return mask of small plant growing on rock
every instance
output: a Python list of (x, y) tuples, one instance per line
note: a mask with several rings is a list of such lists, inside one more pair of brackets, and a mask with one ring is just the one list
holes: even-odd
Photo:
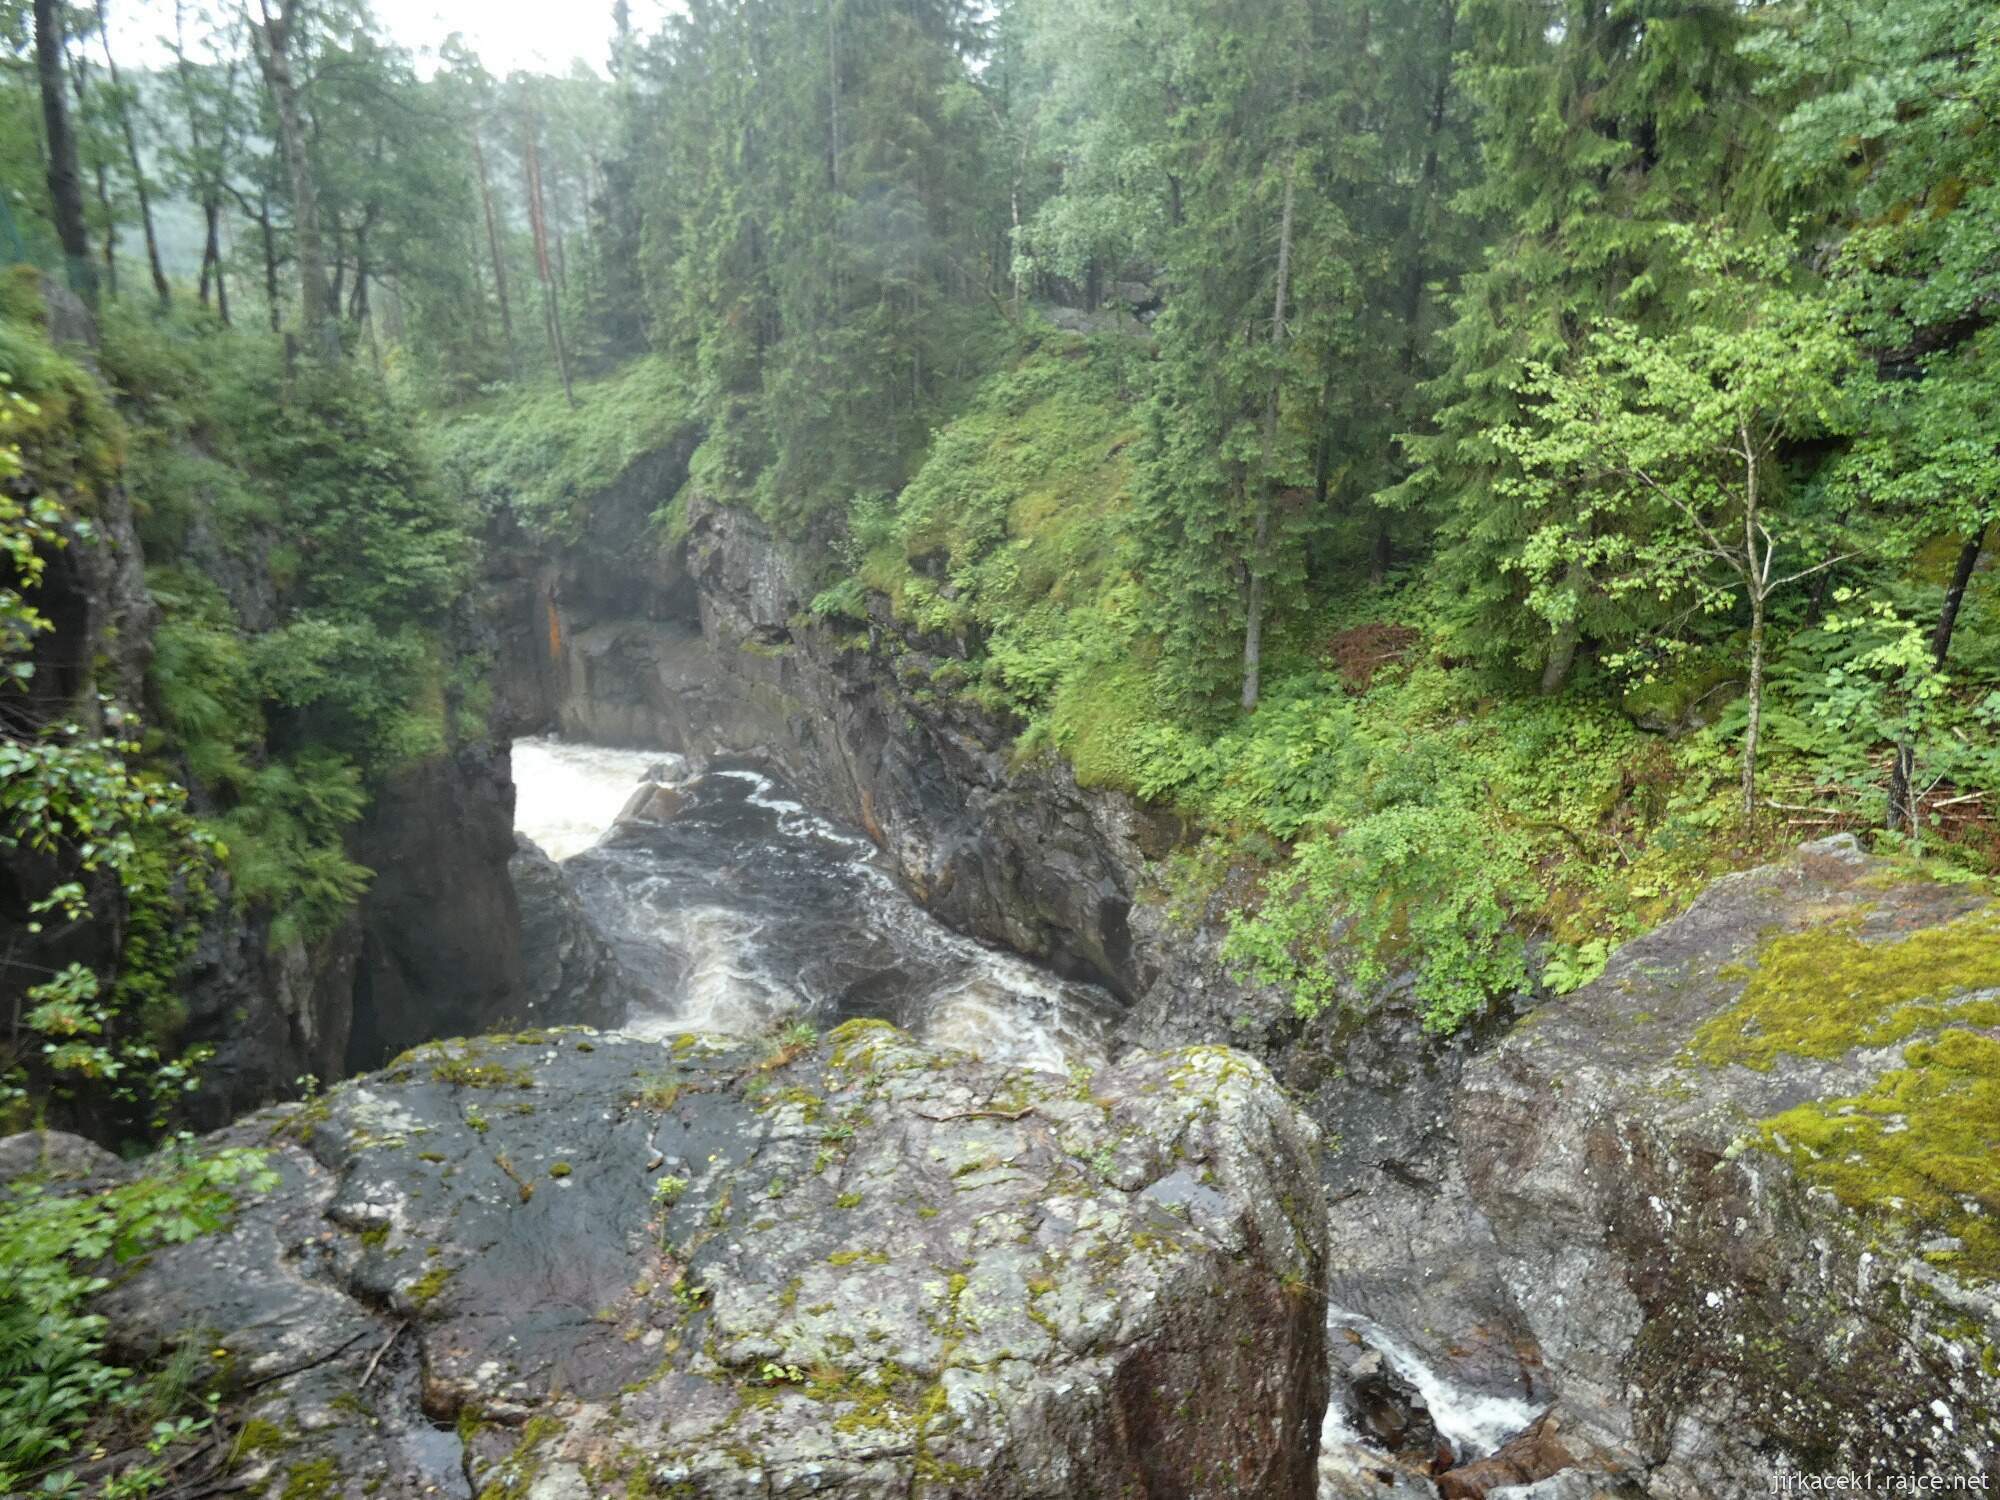
[(677, 1201), (689, 1185), (687, 1178), (673, 1175), (667, 1175), (660, 1178), (654, 1185), (652, 1196), (655, 1203), (667, 1205)]

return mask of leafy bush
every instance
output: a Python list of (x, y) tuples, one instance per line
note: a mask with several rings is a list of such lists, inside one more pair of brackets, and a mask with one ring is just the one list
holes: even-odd
[(167, 1382), (146, 1379), (104, 1359), (105, 1319), (87, 1310), (90, 1298), (110, 1284), (105, 1273), (161, 1246), (186, 1242), (228, 1224), (241, 1191), (267, 1191), (279, 1181), (258, 1151), (227, 1150), (203, 1157), (183, 1143), (166, 1150), (147, 1176), (91, 1195), (61, 1195), (29, 1181), (15, 1184), (0, 1202), (0, 1492), (21, 1493), (33, 1476), (76, 1452), (86, 1430), (155, 1415), (168, 1434), (192, 1433), (207, 1425), (206, 1419), (173, 1421), (176, 1410), (147, 1410), (151, 1402), (179, 1407), (186, 1394)]
[(1429, 1028), (1449, 1033), (1474, 1015), (1492, 998), (1526, 988), (1525, 944), (1514, 917), (1536, 897), (1523, 841), (1463, 808), (1405, 804), (1380, 811), (1334, 834), (1304, 841), (1289, 864), (1273, 876), (1260, 910), (1235, 917), (1223, 951), (1226, 958), (1243, 962), (1261, 981), (1288, 986), (1302, 1015), (1315, 1016), (1335, 1002), (1342, 983), (1364, 993), (1385, 983), (1404, 960), (1413, 966), (1413, 990)]

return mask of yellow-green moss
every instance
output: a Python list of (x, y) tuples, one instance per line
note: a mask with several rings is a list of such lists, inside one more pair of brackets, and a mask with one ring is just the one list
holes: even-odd
[(2000, 1040), (1954, 1026), (1936, 1038), (1909, 1043), (1904, 1067), (1885, 1074), (1868, 1093), (1852, 1098), (1805, 1103), (1762, 1123), (1760, 1142), (1787, 1155), (1805, 1181), (1830, 1189), (1845, 1206), (1907, 1228), (1957, 1240), (1959, 1246), (1928, 1251), (1931, 1262), (1981, 1280), (2000, 1280), (2000, 1153), (1994, 1146), (1995, 1123), (2000, 1121)]
[(2000, 999), (1953, 1003), (1954, 997), (2000, 985), (2000, 910), (1989, 909), (1891, 941), (1864, 942), (1853, 922), (1775, 938), (1762, 947), (1741, 998), (1700, 1027), (1688, 1047), (1693, 1059), (1714, 1066), (1734, 1063), (1764, 1072), (1782, 1055), (1829, 1059), (1862, 1047), (1887, 1047), (1925, 1031), (1952, 1024), (2000, 1025)]
[(289, 1470), (281, 1495), (281, 1500), (321, 1500), (335, 1493), (340, 1478), (332, 1459), (321, 1458), (303, 1462)]
[(877, 1019), (852, 1019), (834, 1028), (827, 1036), (832, 1046), (831, 1061), (833, 1066), (843, 1068), (871, 1068), (877, 1054), (877, 1043), (895, 1039), (898, 1030), (891, 1023)]
[(281, 1451), (291, 1446), (294, 1441), (275, 1423), (263, 1418), (253, 1418), (245, 1422), (231, 1447), (231, 1464), (236, 1463), (261, 1453)]
[(494, 1478), (480, 1490), (478, 1500), (521, 1500), (532, 1488), (542, 1466), (537, 1450), (549, 1439), (562, 1431), (562, 1424), (552, 1417), (538, 1416), (530, 1419), (522, 1428), (520, 1438), (512, 1452), (499, 1464)]
[(408, 1289), (407, 1296), (413, 1307), (421, 1310), (435, 1300), (455, 1273), (452, 1269), (442, 1266), (435, 1266)]
[(532, 1073), (527, 1069), (488, 1059), (483, 1048), (475, 1044), (469, 1044), (456, 1054), (441, 1048), (430, 1057), (432, 1078), (441, 1083), (478, 1089), (531, 1088), (535, 1086)]

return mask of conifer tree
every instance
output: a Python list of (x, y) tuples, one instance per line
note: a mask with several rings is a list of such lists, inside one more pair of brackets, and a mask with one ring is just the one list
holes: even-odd
[(1561, 687), (1584, 640), (1622, 640), (1645, 627), (1646, 610), (1609, 594), (1585, 561), (1557, 584), (1542, 611), (1526, 610), (1520, 575), (1511, 569), (1533, 527), (1501, 486), (1511, 463), (1491, 435), (1521, 417), (1521, 375), (1531, 360), (1560, 371), (1586, 330), (1610, 314), (1652, 329), (1671, 325), (1679, 299), (1663, 228), (1721, 217), (1754, 236), (1771, 217), (1770, 134), (1753, 96), (1757, 65), (1741, 53), (1747, 12), (1729, 0), (1469, 0), (1460, 13), (1473, 64), (1463, 79), (1480, 115), (1484, 172), (1472, 200), (1499, 234), (1483, 268), (1465, 277), (1445, 339), (1446, 369), (1426, 390), (1430, 422), (1408, 442), (1417, 468), (1382, 498), (1392, 507), (1428, 509), (1439, 520), (1443, 567), (1460, 598), (1459, 641), (1467, 654), (1538, 670), (1544, 692)]

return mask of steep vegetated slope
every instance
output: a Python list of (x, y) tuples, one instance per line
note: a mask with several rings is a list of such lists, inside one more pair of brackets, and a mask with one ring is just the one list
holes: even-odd
[[(121, 88), (113, 37), (40, 0), (3, 33), (21, 58), (0, 93), (0, 248), (60, 274), (82, 300), (5, 288), (4, 874), (11, 1006), (0, 1113), (81, 1124), (126, 1144), (384, 1060), (383, 1075), (124, 1172), (77, 1141), (15, 1140), (0, 1224), (0, 1476), (120, 1494), (242, 1483), (298, 1500), (382, 1491), (753, 1492), (771, 1471), (971, 1494), (990, 1465), (1018, 1490), (1301, 1491), (1329, 1319), (1338, 1408), (1369, 1440), (1321, 1467), (1326, 1492), (1467, 1494), (1560, 1471), (1553, 1493), (1758, 1494), (1780, 1469), (1993, 1470), (1992, 931), (2000, 628), (1986, 547), (1999, 513), (2000, 33), (1958, 0), (1561, 0), (705, 2), (645, 30), (617, 7), (609, 78), (492, 77), (456, 42), (424, 73), (361, 6), (279, 5), (221, 26), (177, 7), (172, 76)], [(880, 1038), (790, 1036), (644, 1084), (629, 1043), (529, 1031), (447, 1052), (399, 1050), (439, 1029), (485, 1029), (523, 996), (504, 736), (548, 727), (597, 740), (763, 757), (866, 832), (939, 916), (1117, 991), (1135, 1047), (1236, 1042), (1323, 1128), (1317, 1150), (1255, 1066), (1226, 1051), (1124, 1065), (1150, 1110), (1198, 1065), (1274, 1123), (1234, 1202), (1167, 1150), (1126, 1162), (1118, 1097), (1002, 1078)], [(802, 1242), (863, 1284), (891, 1252), (847, 1240), (846, 1143), (882, 1125), (891, 1177), (938, 1172), (1064, 1235), (1095, 1214), (1135, 1233), (1072, 1281), (1026, 1272), (1021, 1240), (896, 1278), (917, 1367), (830, 1330), (805, 1363), (821, 1267), (752, 1249), (797, 1190)], [(1042, 1404), (1042, 1375), (953, 1364), (982, 1337), (1004, 1354), (1107, 1355), (1090, 1400)], [(1444, 1438), (1453, 1385), (1508, 1420), (1548, 1409), (1505, 1453), (1469, 1466)], [(162, 259), (154, 190), (182, 195), (208, 228), (197, 268)], [(654, 1191), (670, 1128), (753, 1149)], [(1204, 1437), (1190, 1348), (1221, 1349), (1241, 1409)], [(549, 869), (522, 858), (542, 931), (574, 931)], [(828, 1117), (830, 1080), (861, 1052), (890, 1071)], [(202, 1325), (166, 1327), (128, 1295), (151, 1275)], [(94, 1305), (115, 1309), (141, 1378), (110, 1365)], [(572, 1128), (606, 1164), (587, 1184), (549, 1141)], [(522, 1366), (492, 1311), (557, 1337)], [(1188, 1317), (1209, 1285), (1239, 1297), (1236, 1329)], [(1002, 1407), (1024, 1447), (956, 1443)], [(615, 1387), (568, 1368), (579, 1348), (633, 1366)], [(228, 1389), (228, 1421), (188, 1399), (194, 1369)], [(659, 1403), (675, 1452), (627, 1453)], [(502, 1229), (466, 1250), (443, 1202)], [(303, 1331), (256, 1317), (263, 1302), (326, 1313)], [(1034, 1303), (1102, 1286), (1068, 1323)], [(1100, 1312), (1137, 1343), (1091, 1344)]]
[[(17, 777), (9, 832), (17, 847), (51, 851), (17, 866), (17, 912), (31, 952), (77, 960), (62, 993), (15, 1021), (8, 1066), (44, 1111), (108, 1134), (228, 1114), (431, 1034), (483, 1025), (519, 1001), (518, 921), (508, 880), (512, 796), (503, 748), (488, 737), (490, 693), (471, 615), (450, 605), (473, 566), (469, 537), (411, 437), (411, 420), (363, 380), (323, 369), (286, 370), (278, 345), (192, 323), (159, 329), (113, 318), (96, 348), (58, 355), (38, 332), (38, 292), (17, 283), (7, 362), (21, 410), (19, 484), (47, 505), (63, 545), (32, 599), (46, 616), (20, 702), (40, 717), (42, 778), (61, 777), (59, 793)], [(61, 924), (32, 912), (70, 869), (84, 875), (98, 918), (58, 905)]]

